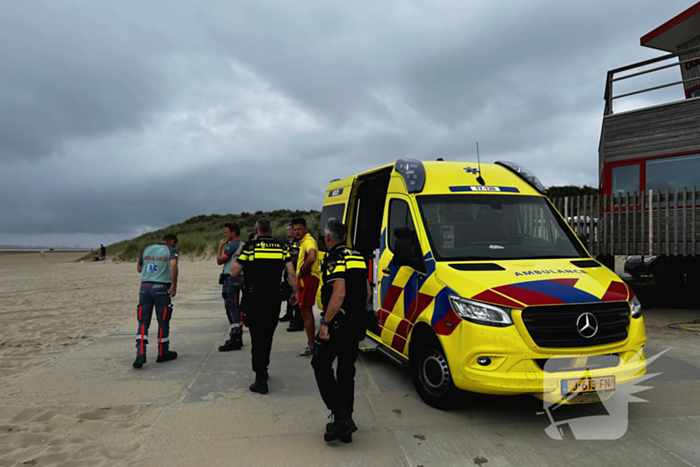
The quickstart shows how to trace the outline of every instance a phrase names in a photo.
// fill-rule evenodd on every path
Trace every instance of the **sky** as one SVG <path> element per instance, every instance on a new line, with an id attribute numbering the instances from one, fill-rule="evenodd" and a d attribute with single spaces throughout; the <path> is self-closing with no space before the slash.
<path id="1" fill-rule="evenodd" d="M 686 0 L 486 1 L 481 0 L 379 1 L 122 1 L 37 1 L 4 3 L 0 23 L 0 244 L 90 246 L 110 243 L 202 214 L 281 209 L 320 209 L 327 182 L 405 158 L 473 161 L 478 140 L 483 163 L 511 159 L 531 169 L 546 186 L 570 184 L 597 186 L 597 151 L 602 121 L 604 84 L 607 70 L 657 56 L 660 52 L 639 46 L 639 38 L 694 3 Z M 619 105 L 645 104 L 646 95 Z"/>

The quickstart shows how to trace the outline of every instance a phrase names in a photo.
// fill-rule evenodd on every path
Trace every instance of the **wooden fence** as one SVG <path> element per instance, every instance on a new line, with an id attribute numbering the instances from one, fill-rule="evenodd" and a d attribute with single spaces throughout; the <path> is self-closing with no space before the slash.
<path id="1" fill-rule="evenodd" d="M 650 190 L 645 193 L 628 193 L 610 196 L 605 195 L 601 196 L 595 195 L 572 197 L 554 198 L 550 200 L 577 234 L 588 236 L 588 251 L 593 255 L 638 255 L 695 256 L 699 253 L 700 217 L 700 193 L 693 187 L 662 191 Z"/>

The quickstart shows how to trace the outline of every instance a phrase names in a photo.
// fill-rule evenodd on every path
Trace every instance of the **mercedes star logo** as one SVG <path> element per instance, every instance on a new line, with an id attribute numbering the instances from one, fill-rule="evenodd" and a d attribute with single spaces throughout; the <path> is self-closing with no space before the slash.
<path id="1" fill-rule="evenodd" d="M 591 313 L 587 312 L 582 314 L 578 317 L 576 325 L 578 332 L 582 337 L 587 339 L 591 338 L 595 336 L 598 330 L 598 323 L 596 317 Z"/>

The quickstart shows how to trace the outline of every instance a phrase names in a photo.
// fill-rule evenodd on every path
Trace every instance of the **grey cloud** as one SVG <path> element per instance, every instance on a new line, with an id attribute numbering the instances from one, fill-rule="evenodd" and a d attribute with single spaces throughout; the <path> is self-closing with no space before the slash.
<path id="1" fill-rule="evenodd" d="M 645 0 L 641 2 L 425 2 L 208 2 L 48 2 L 14 3 L 0 18 L 0 237 L 43 234 L 132 235 L 138 229 L 166 225 L 203 213 L 284 208 L 319 208 L 326 182 L 402 158 L 474 160 L 474 141 L 480 141 L 483 161 L 507 159 L 522 161 L 547 184 L 597 184 L 597 147 L 603 104 L 602 95 L 606 70 L 656 55 L 638 46 L 639 37 L 688 6 L 679 0 L 662 3 Z"/>

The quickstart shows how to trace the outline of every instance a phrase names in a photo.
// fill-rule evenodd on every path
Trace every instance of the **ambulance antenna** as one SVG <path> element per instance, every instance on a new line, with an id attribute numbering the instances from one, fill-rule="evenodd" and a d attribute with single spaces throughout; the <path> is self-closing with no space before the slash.
<path id="1" fill-rule="evenodd" d="M 476 142 L 477 157 L 478 163 L 478 174 L 479 174 L 476 180 L 481 186 L 485 185 L 485 182 L 481 175 L 480 161 L 479 148 L 478 142 Z"/>

